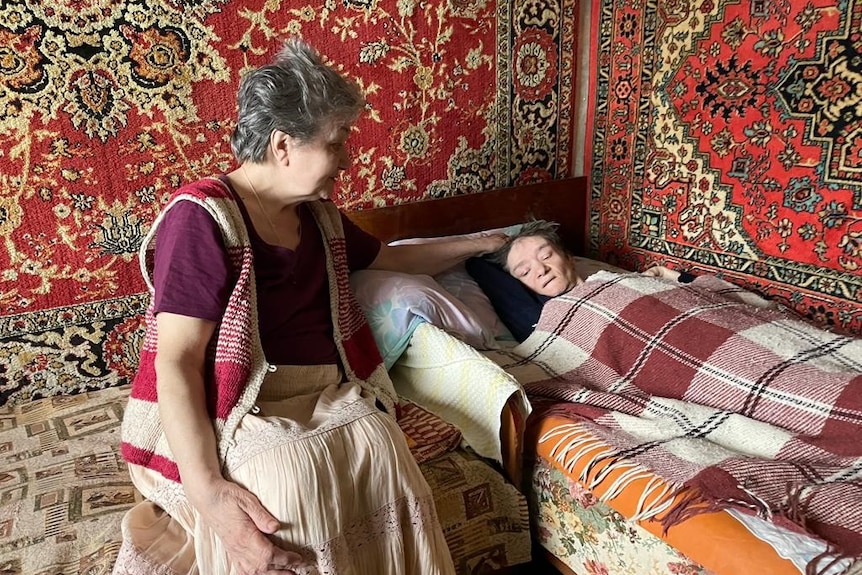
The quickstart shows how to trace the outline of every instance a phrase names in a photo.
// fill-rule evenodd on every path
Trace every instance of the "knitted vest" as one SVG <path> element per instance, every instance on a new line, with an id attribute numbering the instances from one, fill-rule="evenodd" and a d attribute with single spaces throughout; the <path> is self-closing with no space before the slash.
<path id="1" fill-rule="evenodd" d="M 152 294 L 153 288 L 151 277 L 156 234 L 166 212 L 180 201 L 191 201 L 203 206 L 221 229 L 229 260 L 238 278 L 228 300 L 227 307 L 208 349 L 209 364 L 206 379 L 207 409 L 213 421 L 220 461 L 233 443 L 233 437 L 241 419 L 253 407 L 268 367 L 259 338 L 253 255 L 247 229 L 238 205 L 224 183 L 215 178 L 208 178 L 183 187 L 176 192 L 154 222 L 139 251 L 140 268 Z M 322 233 L 326 256 L 335 343 L 348 379 L 357 383 L 380 401 L 391 414 L 395 413 L 396 395 L 364 315 L 350 289 L 345 239 L 339 211 L 331 202 L 314 201 L 308 204 Z M 152 300 L 146 313 L 146 330 L 137 372 L 123 419 L 121 453 L 127 462 L 153 469 L 169 479 L 180 482 L 179 472 L 162 429 L 157 402 L 155 363 L 158 335 Z"/>

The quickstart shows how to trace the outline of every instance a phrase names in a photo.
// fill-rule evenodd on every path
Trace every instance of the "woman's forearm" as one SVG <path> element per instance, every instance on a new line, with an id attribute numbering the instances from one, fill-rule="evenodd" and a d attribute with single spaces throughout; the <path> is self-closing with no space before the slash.
<path id="1" fill-rule="evenodd" d="M 204 380 L 207 345 L 215 330 L 215 322 L 166 312 L 157 314 L 158 340 L 158 349 L 155 362 L 159 412 L 164 432 L 173 457 L 178 466 L 183 486 L 190 499 L 222 475 L 213 425 L 208 413 Z"/>
<path id="2" fill-rule="evenodd" d="M 435 275 L 454 266 L 470 257 L 476 256 L 491 252 L 499 248 L 505 242 L 505 236 L 496 234 L 474 239 L 455 240 L 447 242 L 439 242 L 393 246 L 383 245 L 380 252 L 370 268 L 417 274 Z"/>
<path id="3" fill-rule="evenodd" d="M 173 456 L 178 466 L 182 482 L 190 499 L 192 494 L 222 475 L 218 457 L 214 431 L 211 419 L 207 412 L 202 374 L 196 370 L 174 362 L 167 361 L 157 364 L 159 410 L 164 431 Z"/>

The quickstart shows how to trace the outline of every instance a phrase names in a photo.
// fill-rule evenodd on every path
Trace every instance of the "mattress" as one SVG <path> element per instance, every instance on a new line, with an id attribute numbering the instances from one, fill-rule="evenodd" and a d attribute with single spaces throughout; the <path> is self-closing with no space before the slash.
<path id="1" fill-rule="evenodd" d="M 710 575 L 709 571 L 695 563 L 639 525 L 633 524 L 617 511 L 569 478 L 566 473 L 547 460 L 539 458 L 526 470 L 531 486 L 528 497 L 535 541 L 577 574 L 604 574 L 658 575 L 663 574 Z"/>
<path id="2" fill-rule="evenodd" d="M 639 473 L 636 479 L 625 483 L 619 471 L 611 472 L 595 486 L 590 481 L 596 473 L 584 473 L 592 454 L 600 453 L 604 447 L 594 438 L 585 438 L 578 429 L 578 440 L 588 446 L 577 460 L 559 456 L 560 447 L 571 441 L 575 422 L 559 416 L 539 417 L 529 420 L 525 444 L 534 450 L 528 457 L 532 463 L 528 465 L 529 495 L 538 542 L 556 555 L 562 549 L 569 549 L 560 559 L 578 573 L 601 572 L 587 566 L 592 563 L 609 567 L 625 557 L 635 565 L 651 565 L 651 573 L 710 573 L 732 575 L 768 573 L 772 575 L 799 575 L 806 572 L 791 561 L 781 557 L 773 545 L 752 533 L 737 515 L 723 511 L 698 514 L 663 532 L 661 523 L 650 519 L 645 509 L 651 500 L 660 496 L 664 482 L 650 473 Z M 571 544 L 573 540 L 594 542 L 591 546 Z M 608 573 L 627 573 L 627 570 L 608 568 Z M 549 528 L 548 524 L 562 526 L 558 533 Z"/>

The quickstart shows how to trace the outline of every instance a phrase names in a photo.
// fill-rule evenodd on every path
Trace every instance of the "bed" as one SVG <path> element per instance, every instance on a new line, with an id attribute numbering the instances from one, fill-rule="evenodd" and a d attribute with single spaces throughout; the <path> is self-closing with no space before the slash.
<path id="1" fill-rule="evenodd" d="M 592 267 L 588 291 L 621 296 L 576 295 L 550 300 L 534 333 L 523 343 L 489 351 L 436 321 L 422 322 L 390 370 L 399 393 L 460 426 L 466 443 L 501 466 L 528 497 L 533 537 L 551 563 L 563 572 L 583 575 L 636 573 L 739 574 L 858 573 L 862 568 L 862 489 L 860 483 L 862 340 L 819 331 L 757 296 L 711 276 L 683 287 L 580 257 L 579 266 Z M 351 214 L 355 221 L 385 241 L 428 241 L 514 225 L 533 217 L 559 221 L 561 236 L 575 254 L 584 255 L 586 223 L 586 180 L 571 179 Z M 723 427 L 742 437 L 723 437 L 701 429 L 706 444 L 684 438 L 688 429 L 664 429 L 643 413 L 665 410 L 702 423 L 724 417 L 731 411 L 720 396 L 711 411 L 698 411 L 697 402 L 711 404 L 710 389 L 732 396 L 733 387 L 754 380 L 757 393 L 728 401 L 747 403 L 751 418 Z M 741 305 L 747 329 L 703 321 L 704 338 L 723 330 L 724 348 L 715 343 L 720 362 L 705 347 L 695 351 L 700 332 L 673 331 L 692 307 Z M 674 364 L 652 361 L 654 346 L 630 347 L 626 340 L 651 330 L 663 332 L 677 357 Z M 601 395 L 590 386 L 614 386 L 621 372 L 631 374 L 631 395 Z M 660 316 L 652 307 L 638 317 L 624 317 L 625 304 L 636 302 L 647 308 L 661 302 L 668 314 Z M 770 462 L 779 452 L 801 453 L 812 466 Z M 680 382 L 677 398 L 668 389 L 650 389 L 653 381 Z M 613 403 L 646 394 L 648 406 Z M 657 475 L 651 465 L 675 468 L 675 473 Z M 763 413 L 771 414 L 773 427 L 756 423 Z M 693 293 L 708 302 L 675 301 Z M 791 483 L 819 485 L 793 492 Z M 627 451 L 647 451 L 645 456 L 628 458 Z M 787 477 L 780 487 L 774 477 Z M 762 364 L 764 370 L 744 370 Z"/>

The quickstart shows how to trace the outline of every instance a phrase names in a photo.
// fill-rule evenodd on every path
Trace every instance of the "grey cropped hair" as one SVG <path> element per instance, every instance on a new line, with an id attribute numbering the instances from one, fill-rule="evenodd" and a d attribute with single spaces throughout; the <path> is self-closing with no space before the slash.
<path id="1" fill-rule="evenodd" d="M 330 121 L 352 123 L 364 107 L 364 98 L 358 85 L 325 63 L 315 49 L 301 39 L 293 37 L 287 41 L 272 62 L 245 73 L 240 83 L 237 100 L 238 110 L 237 124 L 231 137 L 231 148 L 238 161 L 264 162 L 271 134 L 277 129 L 305 144 L 313 141 Z"/>
<path id="2" fill-rule="evenodd" d="M 533 220 L 524 224 L 517 233 L 509 237 L 505 243 L 497 250 L 487 255 L 489 260 L 506 270 L 510 271 L 507 264 L 508 256 L 512 246 L 515 241 L 521 238 L 528 237 L 540 237 L 544 239 L 561 253 L 564 254 L 569 254 L 556 230 L 560 227 L 558 223 L 545 220 Z"/>

